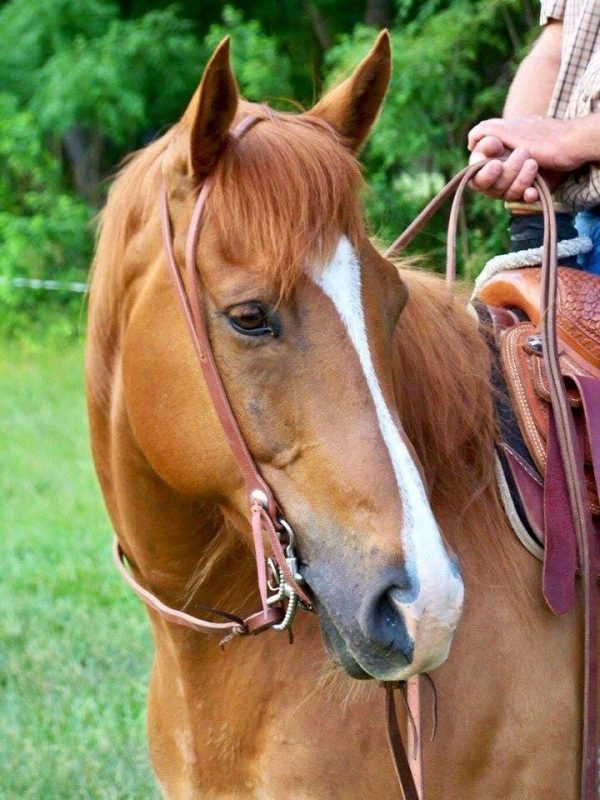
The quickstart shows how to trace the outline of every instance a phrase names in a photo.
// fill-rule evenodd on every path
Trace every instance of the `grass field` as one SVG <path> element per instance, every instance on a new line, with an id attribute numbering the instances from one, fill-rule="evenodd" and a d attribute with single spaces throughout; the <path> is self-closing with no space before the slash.
<path id="1" fill-rule="evenodd" d="M 76 342 L 47 345 L 0 343 L 0 800 L 156 800 L 157 796 L 146 753 L 144 710 L 151 646 L 146 619 L 139 603 L 120 582 L 110 560 L 110 529 L 94 477 L 88 449 L 82 382 L 82 344 Z"/>

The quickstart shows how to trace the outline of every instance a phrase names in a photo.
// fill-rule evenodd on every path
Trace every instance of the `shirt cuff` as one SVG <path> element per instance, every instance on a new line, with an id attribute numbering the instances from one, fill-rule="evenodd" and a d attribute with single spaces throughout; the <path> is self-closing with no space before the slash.
<path id="1" fill-rule="evenodd" d="M 540 19 L 540 25 L 544 26 L 548 23 L 549 19 L 563 20 L 565 11 L 566 0 L 541 0 Z"/>

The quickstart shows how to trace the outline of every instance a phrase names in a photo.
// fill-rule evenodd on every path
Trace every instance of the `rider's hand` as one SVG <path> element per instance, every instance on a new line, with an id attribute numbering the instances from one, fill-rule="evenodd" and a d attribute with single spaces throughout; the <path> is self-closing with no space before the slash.
<path id="1" fill-rule="evenodd" d="M 597 154 L 592 152 L 592 158 L 587 158 L 590 154 L 586 152 L 585 141 L 591 137 L 588 129 L 582 130 L 582 118 L 574 120 L 562 120 L 549 117 L 529 116 L 506 119 L 489 119 L 481 122 L 471 129 L 468 135 L 468 146 L 471 151 L 479 148 L 484 140 L 492 138 L 500 141 L 508 150 L 514 150 L 518 147 L 526 148 L 530 157 L 536 161 L 542 170 L 569 172 L 576 170 L 588 160 L 595 160 Z M 596 127 L 598 122 L 597 118 L 591 120 L 592 127 Z"/>
<path id="2" fill-rule="evenodd" d="M 518 147 L 512 152 L 506 148 L 501 140 L 495 136 L 485 136 L 473 143 L 471 156 L 469 162 L 471 164 L 490 158 L 495 159 L 482 168 L 473 179 L 471 183 L 472 188 L 483 193 L 492 198 L 499 198 L 509 201 L 523 201 L 531 204 L 538 200 L 538 193 L 533 184 L 538 172 L 538 165 L 526 148 Z"/>

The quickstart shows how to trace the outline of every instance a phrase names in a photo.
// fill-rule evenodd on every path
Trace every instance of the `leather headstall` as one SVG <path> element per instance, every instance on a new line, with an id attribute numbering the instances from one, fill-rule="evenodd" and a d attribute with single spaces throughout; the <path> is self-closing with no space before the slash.
<path id="1" fill-rule="evenodd" d="M 299 583 L 303 580 L 296 570 L 292 528 L 286 521 L 271 489 L 261 475 L 249 451 L 230 404 L 212 351 L 200 295 L 196 258 L 198 240 L 205 207 L 213 184 L 210 174 L 203 183 L 194 207 L 188 229 L 185 252 L 185 277 L 181 274 L 175 258 L 166 181 L 161 184 L 160 217 L 166 261 L 198 362 L 214 407 L 235 459 L 244 479 L 250 514 L 261 610 L 245 618 L 205 606 L 199 607 L 227 620 L 219 623 L 202 620 L 166 605 L 137 581 L 125 566 L 125 556 L 118 542 L 114 543 L 114 557 L 120 572 L 130 586 L 148 606 L 174 623 L 202 632 L 219 632 L 231 635 L 257 634 L 269 629 L 289 629 L 297 604 L 307 610 L 313 610 L 312 601 Z M 236 140 L 264 118 L 250 115 L 242 120 L 230 134 Z M 271 550 L 271 560 L 267 560 L 264 540 L 265 534 Z M 273 580 L 277 585 L 277 592 L 268 596 Z"/>

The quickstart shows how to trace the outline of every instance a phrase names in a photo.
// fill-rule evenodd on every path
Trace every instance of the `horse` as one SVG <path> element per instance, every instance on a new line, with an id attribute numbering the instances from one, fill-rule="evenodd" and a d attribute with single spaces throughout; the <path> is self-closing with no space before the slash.
<path id="1" fill-rule="evenodd" d="M 256 577 L 245 486 L 201 374 L 165 262 L 158 208 L 161 184 L 166 186 L 175 258 L 182 265 L 186 233 L 199 189 L 210 175 L 213 187 L 204 211 L 195 264 L 210 341 L 226 393 L 250 453 L 293 527 L 300 571 L 318 613 L 296 616 L 293 647 L 283 633 L 238 637 L 221 651 L 215 638 L 172 624 L 153 609 L 148 610 L 155 646 L 146 711 L 150 756 L 163 798 L 170 800 L 323 800 L 398 797 L 382 723 L 383 685 L 433 671 L 439 707 L 436 736 L 423 747 L 427 800 L 576 800 L 579 751 L 581 626 L 576 611 L 557 619 L 545 606 L 540 589 L 540 565 L 518 542 L 503 511 L 494 476 L 495 427 L 488 348 L 460 293 L 453 297 L 434 274 L 383 258 L 367 233 L 361 209 L 362 178 L 357 155 L 380 111 L 391 76 L 390 36 L 384 31 L 352 74 L 302 114 L 281 113 L 239 98 L 226 39 L 217 47 L 183 116 L 168 132 L 132 157 L 113 183 L 102 216 L 89 300 L 86 376 L 92 452 L 107 510 L 136 580 L 163 602 L 193 614 L 207 605 L 243 614 L 256 603 Z M 241 137 L 231 136 L 232 129 L 251 114 L 261 120 Z M 423 688 L 425 735 L 435 723 Z"/>

